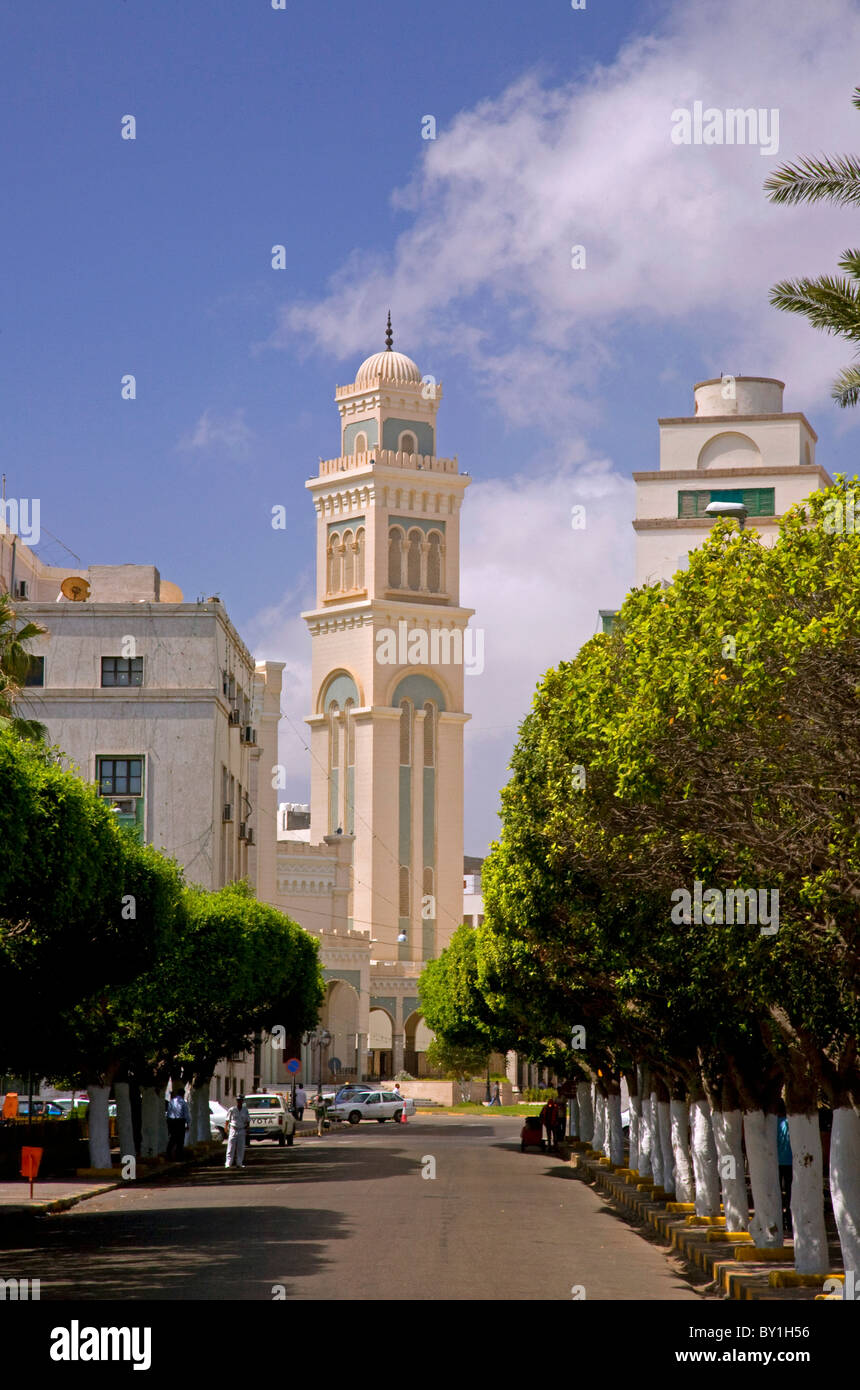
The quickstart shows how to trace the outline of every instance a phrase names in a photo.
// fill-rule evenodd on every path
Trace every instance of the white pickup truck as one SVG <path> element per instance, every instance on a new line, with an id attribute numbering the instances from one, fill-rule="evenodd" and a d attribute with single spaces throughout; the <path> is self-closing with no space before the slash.
<path id="1" fill-rule="evenodd" d="M 248 1140 L 269 1139 L 277 1141 L 280 1146 L 288 1145 L 292 1147 L 296 1126 L 296 1122 L 283 1096 L 276 1092 L 245 1096 L 245 1102 L 250 1114 L 250 1127 L 248 1133 Z"/>

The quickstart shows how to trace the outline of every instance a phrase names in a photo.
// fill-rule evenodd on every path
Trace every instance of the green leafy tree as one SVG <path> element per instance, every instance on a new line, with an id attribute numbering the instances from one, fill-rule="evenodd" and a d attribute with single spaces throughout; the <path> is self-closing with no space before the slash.
<path id="1" fill-rule="evenodd" d="M 20 623 L 8 593 L 0 595 L 0 729 L 9 728 L 18 736 L 37 740 L 44 738 L 45 728 L 39 722 L 22 717 L 15 709 L 23 690 L 31 659 L 26 645 L 37 637 L 44 634 L 46 630 L 34 621 Z"/>

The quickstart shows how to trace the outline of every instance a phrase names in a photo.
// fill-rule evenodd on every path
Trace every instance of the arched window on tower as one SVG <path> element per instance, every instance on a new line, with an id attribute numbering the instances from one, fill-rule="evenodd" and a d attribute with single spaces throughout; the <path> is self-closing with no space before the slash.
<path id="1" fill-rule="evenodd" d="M 410 432 L 404 432 L 400 437 L 399 445 L 400 451 L 404 454 L 411 455 L 415 453 L 417 446 L 415 436 Z"/>
<path id="2" fill-rule="evenodd" d="M 422 887 L 423 891 L 422 912 L 422 917 L 435 917 L 435 875 L 432 866 L 425 866 L 423 873 L 423 882 Z M 432 909 L 425 914 L 425 907 Z"/>
<path id="3" fill-rule="evenodd" d="M 423 536 L 420 530 L 414 529 L 409 532 L 409 546 L 407 556 L 407 585 L 409 589 L 418 591 L 421 586 L 421 551 Z"/>
<path id="4" fill-rule="evenodd" d="M 343 586 L 344 590 L 351 591 L 355 586 L 355 553 L 354 536 L 352 530 L 346 530 L 343 536 L 344 559 Z"/>
<path id="5" fill-rule="evenodd" d="M 356 533 L 356 554 L 355 577 L 355 584 L 358 589 L 364 589 L 366 584 L 365 577 L 365 530 L 362 526 Z"/>
<path id="6" fill-rule="evenodd" d="M 427 569 L 427 588 L 432 593 L 439 593 L 443 591 L 442 561 L 442 535 L 437 531 L 431 531 L 428 538 L 429 546 Z"/>
<path id="7" fill-rule="evenodd" d="M 398 588 L 402 587 L 402 555 L 403 533 L 399 527 L 392 527 L 389 532 L 389 587 Z"/>
<path id="8" fill-rule="evenodd" d="M 436 707 L 433 702 L 429 701 L 424 704 L 424 767 L 435 767 L 436 759 Z"/>
<path id="9" fill-rule="evenodd" d="M 345 703 L 346 734 L 347 754 L 347 766 L 354 766 L 355 760 L 355 727 L 353 715 L 354 705 L 352 698 L 348 698 Z"/>
<path id="10" fill-rule="evenodd" d="M 367 438 L 365 434 L 360 432 L 355 436 L 354 454 L 362 454 L 367 452 Z"/>
<path id="11" fill-rule="evenodd" d="M 411 765 L 412 761 L 412 704 L 407 698 L 401 701 L 400 734 L 400 765 Z"/>
<path id="12" fill-rule="evenodd" d="M 339 708 L 336 702 L 332 702 L 329 708 L 329 769 L 337 770 L 340 763 L 339 734 Z"/>
<path id="13" fill-rule="evenodd" d="M 329 536 L 327 559 L 327 590 L 330 595 L 340 592 L 341 584 L 340 536 L 335 532 Z"/>

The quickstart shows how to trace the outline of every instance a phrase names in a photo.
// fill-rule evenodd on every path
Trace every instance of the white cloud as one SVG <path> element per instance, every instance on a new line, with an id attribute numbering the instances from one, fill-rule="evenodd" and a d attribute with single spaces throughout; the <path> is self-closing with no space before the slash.
<path id="1" fill-rule="evenodd" d="M 386 257 L 354 253 L 319 301 L 286 306 L 273 342 L 288 347 L 299 336 L 340 357 L 370 350 L 366 325 L 380 319 L 380 305 L 394 305 L 398 343 L 424 343 L 428 360 L 434 347 L 456 345 L 513 423 L 558 427 L 587 424 L 630 329 L 676 323 L 705 336 L 713 368 L 782 376 L 804 406 L 827 395 L 832 371 L 851 354 L 768 304 L 768 289 L 778 277 L 834 269 L 839 252 L 852 243 L 856 218 L 851 209 L 773 207 L 761 190 L 769 170 L 800 153 L 859 147 L 860 119 L 850 100 L 855 83 L 860 17 L 854 0 L 758 0 L 726 0 L 717 10 L 680 3 L 657 37 L 634 40 L 611 63 L 584 80 L 553 89 L 527 74 L 498 98 L 461 113 L 423 148 L 414 180 L 393 199 L 414 218 Z M 718 107 L 779 109 L 781 147 L 770 159 L 751 146 L 677 146 L 670 140 L 672 110 L 698 101 Z M 587 269 L 570 269 L 571 245 L 586 245 Z"/>
<path id="2" fill-rule="evenodd" d="M 239 407 L 228 415 L 218 416 L 209 410 L 203 412 L 192 431 L 181 439 L 176 448 L 188 452 L 201 450 L 222 451 L 235 456 L 245 456 L 257 437 L 246 421 L 244 408 Z"/>

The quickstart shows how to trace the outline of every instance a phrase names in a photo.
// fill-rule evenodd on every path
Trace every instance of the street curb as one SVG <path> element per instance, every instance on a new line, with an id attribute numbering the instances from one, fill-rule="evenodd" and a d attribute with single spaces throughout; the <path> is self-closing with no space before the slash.
<path id="1" fill-rule="evenodd" d="M 590 1157 L 594 1151 L 583 1145 L 584 1152 L 572 1152 L 567 1161 L 584 1180 L 591 1182 L 613 1202 L 655 1230 L 664 1242 L 691 1264 L 709 1275 L 712 1282 L 729 1298 L 742 1301 L 776 1301 L 790 1290 L 794 1297 L 814 1299 L 828 1275 L 802 1283 L 803 1276 L 789 1277 L 794 1271 L 772 1269 L 774 1264 L 793 1259 L 793 1242 L 779 1249 L 755 1250 L 747 1233 L 730 1234 L 724 1230 L 724 1218 L 698 1218 L 684 1210 L 690 1205 L 667 1200 L 660 1189 L 626 1169 L 613 1169 L 604 1158 Z"/>

